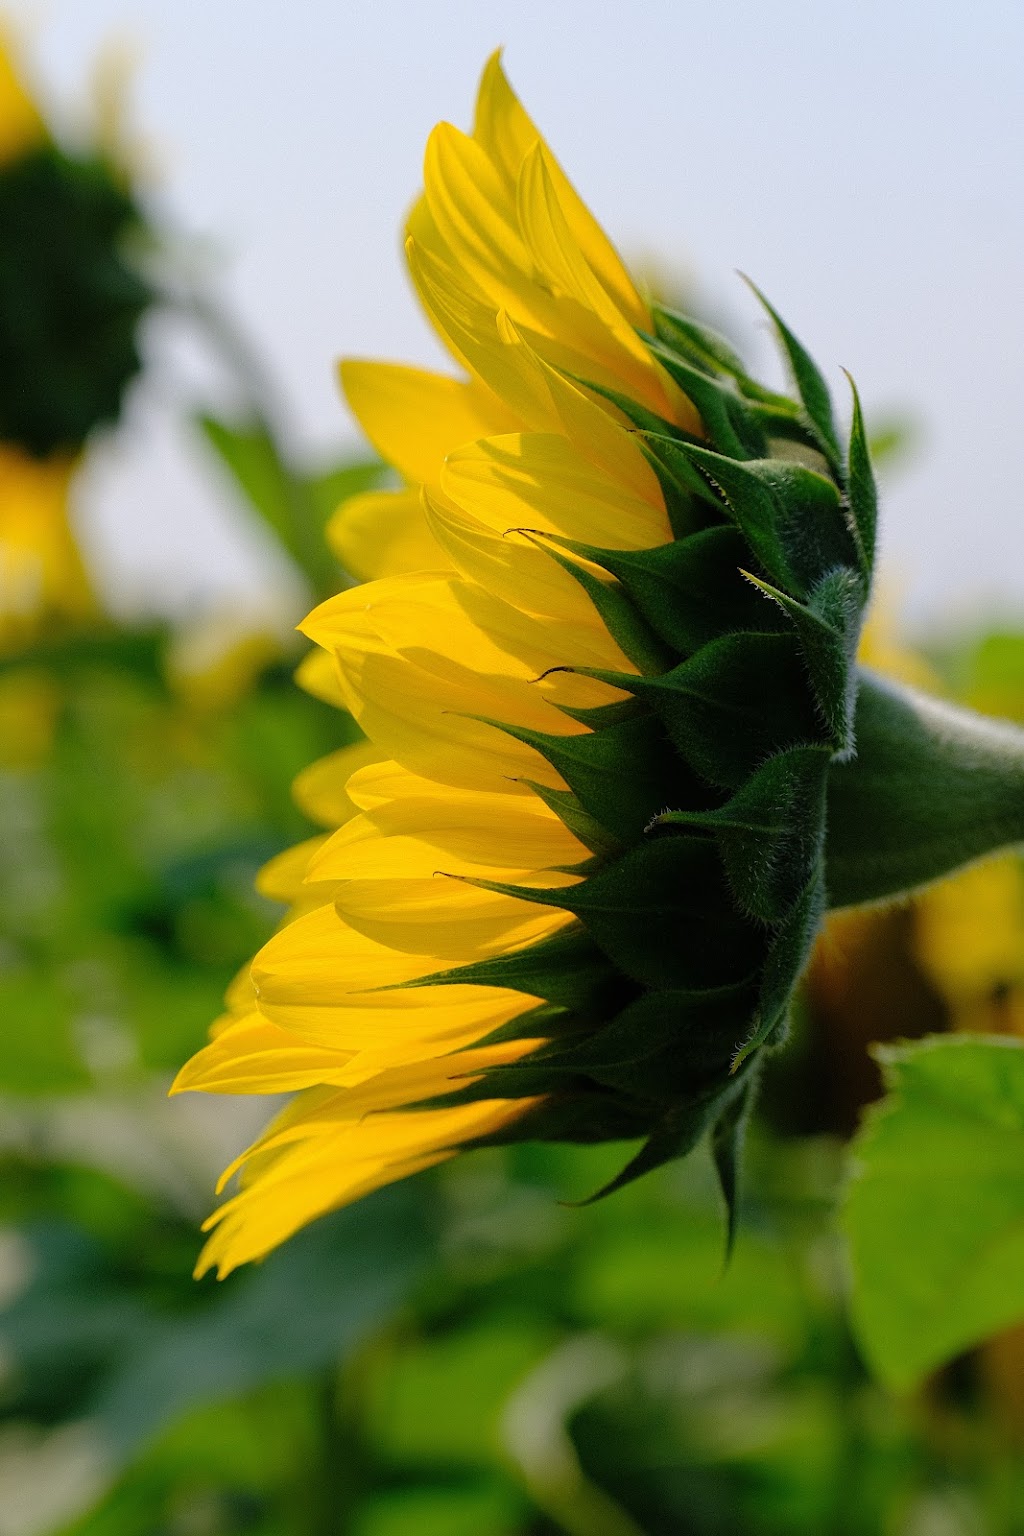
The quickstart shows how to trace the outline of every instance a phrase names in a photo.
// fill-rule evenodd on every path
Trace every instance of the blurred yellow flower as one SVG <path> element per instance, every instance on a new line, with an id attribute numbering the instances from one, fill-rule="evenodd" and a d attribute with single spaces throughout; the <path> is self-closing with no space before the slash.
<path id="1" fill-rule="evenodd" d="M 48 133 L 40 111 L 25 83 L 17 58 L 16 45 L 8 27 L 0 21 L 0 165 L 8 163 L 47 140 Z"/>
<path id="2" fill-rule="evenodd" d="M 81 623 L 96 615 L 96 602 L 68 519 L 69 497 L 76 462 L 65 454 L 38 461 L 17 447 L 0 443 L 0 650 L 27 643 L 48 625 Z"/>
<path id="3" fill-rule="evenodd" d="M 978 1032 L 1024 1034 L 1024 870 L 1017 855 L 1004 855 L 978 864 L 922 892 L 915 901 L 915 947 L 918 961 L 946 1002 L 954 1029 Z"/>
<path id="4" fill-rule="evenodd" d="M 36 458 L 15 442 L 0 443 L 0 650 L 24 643 L 51 621 L 77 623 L 95 614 L 95 601 L 68 519 L 69 496 L 75 464 L 73 453 L 59 452 Z M 0 26 L 0 168 L 8 166 L 50 142 L 48 130 L 18 66 L 13 38 Z"/>
<path id="5" fill-rule="evenodd" d="M 259 676 L 272 664 L 284 660 L 286 652 L 280 636 L 234 615 L 224 615 L 184 628 L 175 638 L 165 659 L 168 680 L 178 696 L 193 709 L 205 713 L 226 712 L 251 690 Z"/>

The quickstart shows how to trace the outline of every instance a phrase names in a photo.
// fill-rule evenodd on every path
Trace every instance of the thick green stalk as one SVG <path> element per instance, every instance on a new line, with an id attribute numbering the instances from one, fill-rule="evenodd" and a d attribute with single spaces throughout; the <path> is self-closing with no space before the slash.
<path id="1" fill-rule="evenodd" d="M 829 768 L 826 849 L 826 880 L 829 907 L 844 907 L 890 898 L 941 877 L 989 853 L 1024 842 L 1024 730 L 979 715 L 862 671 L 855 720 L 856 756 Z"/>

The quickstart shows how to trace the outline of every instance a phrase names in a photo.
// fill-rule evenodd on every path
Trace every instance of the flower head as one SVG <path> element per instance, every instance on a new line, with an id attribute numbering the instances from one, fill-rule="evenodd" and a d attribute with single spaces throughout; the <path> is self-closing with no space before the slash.
<path id="1" fill-rule="evenodd" d="M 95 604 L 68 520 L 68 498 L 75 463 L 91 431 L 118 416 L 124 392 L 140 365 L 135 332 L 154 294 L 130 258 L 128 247 L 144 226 L 125 174 L 104 149 L 63 147 L 52 133 L 22 75 L 13 41 L 0 29 L 0 357 L 0 647 L 20 643 L 42 622 L 78 622 L 94 615 Z"/>
<path id="2" fill-rule="evenodd" d="M 418 294 L 460 372 L 454 377 L 366 361 L 343 364 L 342 383 L 366 434 L 404 480 L 403 490 L 367 494 L 339 509 L 332 540 L 363 582 L 318 607 L 303 627 L 319 648 L 301 674 L 308 687 L 349 710 L 369 739 L 303 774 L 298 797 L 329 833 L 274 862 L 263 885 L 294 904 L 289 919 L 235 989 L 229 1014 L 175 1086 L 225 1092 L 299 1092 L 241 1163 L 242 1189 L 215 1212 L 201 1266 L 226 1269 L 264 1253 L 309 1218 L 473 1144 L 534 1137 L 580 1141 L 643 1138 L 621 1181 L 687 1150 L 710 1129 L 727 1191 L 743 1112 L 763 1047 L 782 1037 L 789 998 L 824 907 L 824 803 L 828 765 L 852 750 L 853 659 L 873 559 L 873 492 L 859 411 L 848 455 L 841 455 L 824 382 L 800 345 L 773 314 L 797 386 L 794 400 L 757 385 L 727 342 L 695 321 L 648 304 L 514 95 L 495 56 L 484 71 L 472 135 L 442 123 L 427 143 L 424 191 L 408 219 L 407 259 Z"/>

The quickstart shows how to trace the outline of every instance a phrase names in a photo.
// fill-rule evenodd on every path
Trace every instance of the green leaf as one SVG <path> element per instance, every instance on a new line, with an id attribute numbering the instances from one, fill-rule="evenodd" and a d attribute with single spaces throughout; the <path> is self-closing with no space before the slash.
<path id="1" fill-rule="evenodd" d="M 380 481 L 385 468 L 377 461 L 344 462 L 312 474 L 290 463 L 267 422 L 254 418 L 233 424 L 207 414 L 196 418 L 200 430 L 230 472 L 249 505 L 258 512 L 283 547 L 307 575 L 317 595 L 328 595 L 338 587 L 339 571 L 324 537 L 325 524 L 340 503 Z"/>
<path id="2" fill-rule="evenodd" d="M 854 1146 L 855 1172 L 842 1217 L 853 1257 L 853 1322 L 870 1365 L 888 1386 L 904 1391 L 956 1354 L 1024 1317 L 1024 1047 L 1014 1038 L 954 1036 L 877 1049 L 888 1091 L 886 1098 L 871 1110 Z"/>
<path id="3" fill-rule="evenodd" d="M 379 485 L 385 475 L 385 466 L 376 460 L 346 460 L 306 477 L 306 488 L 320 527 L 323 528 L 341 504 L 353 497 Z"/>
<path id="4" fill-rule="evenodd" d="M 123 1457 L 192 1406 L 233 1396 L 263 1383 L 289 1378 L 352 1351 L 400 1305 L 425 1268 L 433 1242 L 413 1185 L 409 1189 L 387 1190 L 356 1206 L 326 1218 L 300 1234 L 265 1263 L 224 1288 L 211 1281 L 207 1305 L 155 1324 L 149 1337 L 139 1342 L 94 1398 L 91 1406 L 108 1440 Z"/>
<path id="5" fill-rule="evenodd" d="M 197 418 L 197 424 L 208 442 L 231 473 L 246 500 L 262 517 L 286 549 L 295 555 L 294 490 L 291 478 L 265 425 L 256 421 L 230 423 L 204 413 Z"/>

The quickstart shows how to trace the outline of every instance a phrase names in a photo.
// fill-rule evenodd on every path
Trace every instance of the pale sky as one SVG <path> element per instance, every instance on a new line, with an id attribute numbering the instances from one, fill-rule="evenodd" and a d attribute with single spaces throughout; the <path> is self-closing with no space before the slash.
<path id="1" fill-rule="evenodd" d="M 923 427 L 918 453 L 886 486 L 883 553 L 915 620 L 976 611 L 1024 619 L 1020 399 L 1024 335 L 1022 191 L 1024 4 L 983 0 L 969 8 L 953 0 L 759 0 L 616 0 L 419 0 L 303 0 L 7 0 L 34 40 L 45 78 L 59 95 L 81 91 L 93 56 L 112 37 L 137 45 L 136 116 L 160 166 L 161 198 L 179 228 L 197 239 L 287 398 L 298 438 L 324 450 L 356 439 L 334 386 L 333 363 L 343 353 L 436 363 L 437 351 L 403 278 L 397 232 L 418 182 L 426 133 L 442 117 L 468 127 L 477 76 L 489 51 L 504 43 L 508 73 L 572 178 L 622 249 L 695 275 L 706 298 L 728 317 L 761 368 L 772 368 L 760 319 L 734 271 L 750 273 L 823 365 L 845 404 L 841 366 L 854 373 L 870 414 L 906 407 Z M 180 403 L 204 378 L 180 340 L 162 335 L 158 378 L 134 402 L 135 429 L 101 453 L 86 488 L 86 535 L 125 604 L 147 602 L 178 611 L 234 601 L 251 606 L 266 589 L 266 561 L 179 427 Z"/>

